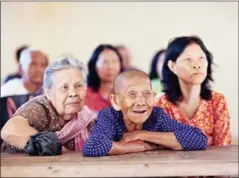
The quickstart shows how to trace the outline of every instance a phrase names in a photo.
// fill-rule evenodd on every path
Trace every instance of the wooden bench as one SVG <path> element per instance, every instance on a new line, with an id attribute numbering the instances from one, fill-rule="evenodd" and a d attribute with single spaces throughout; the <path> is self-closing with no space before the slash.
<path id="1" fill-rule="evenodd" d="M 63 155 L 51 157 L 32 157 L 25 154 L 15 154 L 1 153 L 1 177 L 31 177 L 35 176 L 40 177 L 60 177 L 58 176 L 67 177 L 144 177 L 159 176 L 163 177 L 168 176 L 182 176 L 227 175 L 238 177 L 238 145 L 233 146 L 217 147 L 210 147 L 205 151 L 185 151 L 161 150 L 115 156 L 98 157 L 96 158 L 83 157 L 81 153 L 77 152 L 65 152 Z"/>

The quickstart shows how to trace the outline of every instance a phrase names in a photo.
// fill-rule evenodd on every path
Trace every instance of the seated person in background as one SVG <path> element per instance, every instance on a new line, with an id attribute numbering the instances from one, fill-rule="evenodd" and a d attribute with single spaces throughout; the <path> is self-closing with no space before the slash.
<path id="1" fill-rule="evenodd" d="M 22 51 L 20 57 L 20 65 L 22 73 L 22 78 L 17 78 L 10 80 L 6 83 L 1 86 L 1 97 L 11 96 L 18 95 L 23 95 L 32 93 L 39 92 L 41 89 L 43 78 L 44 71 L 48 64 L 48 60 L 46 56 L 41 51 L 28 48 Z"/>
<path id="2" fill-rule="evenodd" d="M 151 65 L 151 69 L 150 70 L 149 76 L 151 80 L 153 92 L 154 91 L 157 93 L 155 94 L 160 94 L 162 91 L 162 82 L 161 84 L 162 76 L 162 65 L 164 61 L 165 55 L 165 49 L 162 49 L 157 52 L 153 58 Z"/>
<path id="3" fill-rule="evenodd" d="M 176 150 L 203 150 L 207 148 L 207 138 L 200 129 L 182 124 L 177 121 L 172 119 L 160 108 L 154 107 L 154 98 L 155 94 L 152 90 L 150 80 L 147 74 L 139 70 L 127 70 L 116 77 L 114 84 L 114 94 L 111 95 L 111 102 L 113 106 L 99 112 L 95 127 L 93 129 L 91 134 L 83 147 L 83 156 L 100 156 L 113 155 L 146 151 L 156 149 L 158 145 L 170 148 Z"/>
<path id="4" fill-rule="evenodd" d="M 64 57 L 61 59 L 56 61 L 49 65 L 45 72 L 43 85 L 44 93 L 43 95 L 35 97 L 20 107 L 14 115 L 4 126 L 1 132 L 1 136 L 4 141 L 2 147 L 2 151 L 11 152 L 25 151 L 29 153 L 26 148 L 35 134 L 44 132 L 49 133 L 53 133 L 59 138 L 66 149 L 75 150 L 76 148 L 80 151 L 86 139 L 88 138 L 89 130 L 92 126 L 96 117 L 96 114 L 89 110 L 84 104 L 86 88 L 86 81 L 83 64 L 78 61 L 70 57 Z M 42 155 L 40 148 L 38 151 L 34 150 L 35 154 Z M 69 129 L 72 125 L 73 124 L 76 129 Z M 42 145 L 43 149 L 44 145 Z"/>
<path id="5" fill-rule="evenodd" d="M 163 109 L 171 118 L 183 123 L 189 125 L 199 128 L 205 133 L 208 138 L 208 145 L 214 145 L 218 146 L 231 144 L 230 119 L 228 108 L 225 97 L 221 94 L 210 89 L 210 81 L 213 81 L 212 74 L 212 68 L 213 60 L 212 55 L 205 46 L 201 39 L 195 36 L 184 36 L 176 38 L 168 44 L 163 70 L 164 95 L 158 101 L 157 105 Z"/>
<path id="6" fill-rule="evenodd" d="M 88 72 L 87 80 L 88 88 L 86 94 L 86 98 L 85 102 L 88 107 L 92 110 L 97 112 L 110 106 L 111 106 L 110 99 L 110 95 L 113 91 L 113 81 L 118 74 L 122 71 L 122 60 L 120 55 L 116 48 L 111 45 L 105 44 L 107 45 L 99 45 L 94 51 L 90 60 L 88 64 Z"/>
<path id="7" fill-rule="evenodd" d="M 20 55 L 23 50 L 28 48 L 28 46 L 26 45 L 24 45 L 20 47 L 16 50 L 15 58 L 16 56 L 17 70 L 15 73 L 10 74 L 5 78 L 3 83 L 5 83 L 12 79 L 19 78 L 21 78 L 21 70 L 19 62 L 20 58 Z"/>
<path id="8" fill-rule="evenodd" d="M 117 47 L 116 45 L 116 48 L 119 52 L 122 58 L 122 61 L 123 71 L 134 68 L 131 66 L 131 55 L 129 50 L 126 46 L 122 45 L 118 45 Z"/>

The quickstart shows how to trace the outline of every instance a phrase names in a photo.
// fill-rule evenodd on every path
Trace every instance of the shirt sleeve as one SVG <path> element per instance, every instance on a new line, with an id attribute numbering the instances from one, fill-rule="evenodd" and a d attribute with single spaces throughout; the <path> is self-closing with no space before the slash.
<path id="1" fill-rule="evenodd" d="M 99 156 L 107 156 L 112 146 L 112 143 L 115 132 L 115 127 L 113 123 L 110 118 L 111 118 L 108 112 L 111 112 L 108 110 L 104 110 L 99 112 L 96 122 L 91 134 L 84 145 L 82 151 L 84 156 L 94 157 Z"/>
<path id="2" fill-rule="evenodd" d="M 158 120 L 160 121 L 157 128 L 158 128 L 158 131 L 163 132 L 173 132 L 176 138 L 184 150 L 205 150 L 207 147 L 207 138 L 205 134 L 198 128 L 197 128 L 187 125 L 184 124 L 172 119 L 160 108 L 159 112 L 157 114 L 157 118 L 159 118 Z"/>
<path id="3" fill-rule="evenodd" d="M 222 95 L 218 95 L 220 96 L 214 96 L 213 107 L 215 112 L 214 113 L 215 115 L 214 120 L 214 144 L 215 146 L 219 146 L 230 145 L 232 140 L 230 128 L 230 117 L 228 108 L 225 97 Z"/>
<path id="4" fill-rule="evenodd" d="M 21 116 L 28 120 L 29 125 L 34 128 L 38 131 L 40 132 L 43 131 L 48 124 L 49 120 L 47 119 L 47 115 L 45 110 L 46 108 L 42 105 L 36 101 L 34 100 L 29 100 L 29 101 L 22 105 L 16 112 L 13 116 Z"/>

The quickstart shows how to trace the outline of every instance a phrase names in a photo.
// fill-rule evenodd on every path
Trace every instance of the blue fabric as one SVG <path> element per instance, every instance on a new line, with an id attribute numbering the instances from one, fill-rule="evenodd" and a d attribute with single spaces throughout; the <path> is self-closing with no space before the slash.
<path id="1" fill-rule="evenodd" d="M 99 112 L 95 127 L 93 128 L 92 133 L 89 137 L 85 144 L 83 148 L 83 156 L 104 156 L 108 154 L 112 146 L 112 141 L 116 142 L 121 140 L 123 135 L 126 131 L 126 127 L 123 120 L 123 116 L 121 111 L 117 111 L 112 107 L 106 109 Z M 180 123 L 177 121 L 172 119 L 164 112 L 162 108 L 154 107 L 152 112 L 150 116 L 143 125 L 142 130 L 145 130 L 155 132 L 173 132 L 176 138 L 181 145 L 184 150 L 205 150 L 207 147 L 207 138 L 200 129 L 187 125 Z"/>

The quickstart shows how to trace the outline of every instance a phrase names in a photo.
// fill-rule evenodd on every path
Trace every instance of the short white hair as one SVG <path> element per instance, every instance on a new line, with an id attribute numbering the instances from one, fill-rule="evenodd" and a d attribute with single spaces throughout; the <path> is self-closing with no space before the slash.
<path id="1" fill-rule="evenodd" d="M 24 71 L 26 71 L 28 67 L 31 62 L 32 57 L 31 54 L 32 52 L 36 52 L 40 51 L 40 50 L 32 48 L 27 48 L 23 50 L 20 55 L 19 63 Z"/>
<path id="2" fill-rule="evenodd" d="M 43 87 L 46 88 L 50 89 L 52 87 L 53 83 L 52 76 L 55 72 L 66 69 L 74 68 L 79 70 L 84 80 L 84 81 L 86 85 L 86 70 L 83 63 L 77 59 L 70 55 L 63 56 L 65 55 L 61 56 L 55 61 L 49 65 L 46 69 L 44 74 Z"/>

